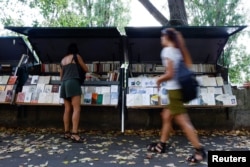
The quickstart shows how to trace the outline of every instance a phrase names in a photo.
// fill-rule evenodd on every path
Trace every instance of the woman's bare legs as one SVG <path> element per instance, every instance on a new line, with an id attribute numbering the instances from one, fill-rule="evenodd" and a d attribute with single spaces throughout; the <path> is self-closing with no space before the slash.
<path id="1" fill-rule="evenodd" d="M 78 131 L 80 116 L 81 107 L 80 103 L 81 99 L 81 96 L 75 96 L 71 98 L 72 102 L 71 103 L 73 107 L 72 123 L 72 133 L 74 133 L 73 135 L 76 140 L 79 140 L 80 136 L 76 134 L 78 133 Z M 75 134 L 77 135 L 74 135 Z"/>
<path id="2" fill-rule="evenodd" d="M 176 115 L 175 118 L 176 123 L 177 123 L 186 135 L 189 141 L 190 141 L 194 148 L 198 148 L 202 147 L 202 146 L 198 138 L 198 136 L 191 122 L 190 121 L 189 116 L 186 114 L 178 114 L 180 115 Z"/>
<path id="3" fill-rule="evenodd" d="M 170 110 L 165 108 L 165 110 L 164 108 L 161 114 L 162 120 L 162 126 L 161 133 L 160 142 L 164 143 L 168 140 L 170 132 L 171 132 L 172 128 L 172 120 L 173 118 L 170 112 Z"/>
<path id="4" fill-rule="evenodd" d="M 197 134 L 191 122 L 190 121 L 188 114 L 184 113 L 186 114 L 180 114 L 175 116 L 174 118 L 176 122 L 180 127 L 186 135 L 188 139 L 191 143 L 195 149 L 200 149 L 202 148 L 202 144 L 200 142 Z M 196 153 L 194 158 L 197 160 L 202 160 L 204 157 L 200 154 L 198 154 Z"/>
<path id="5" fill-rule="evenodd" d="M 64 113 L 63 117 L 64 127 L 64 131 L 66 132 L 70 132 L 70 123 L 71 109 L 71 102 L 69 100 L 65 99 L 64 100 Z"/>

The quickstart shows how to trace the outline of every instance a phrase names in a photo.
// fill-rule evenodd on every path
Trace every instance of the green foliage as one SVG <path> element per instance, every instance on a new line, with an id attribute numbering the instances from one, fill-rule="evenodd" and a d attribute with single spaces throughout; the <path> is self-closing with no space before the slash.
<path id="1" fill-rule="evenodd" d="M 229 26 L 246 25 L 247 21 L 246 9 L 242 4 L 242 0 L 190 0 L 185 2 L 189 20 L 191 25 L 198 26 Z M 250 56 L 247 52 L 245 48 L 237 44 L 239 36 L 247 35 L 240 31 L 240 33 L 232 36 L 230 38 L 228 41 L 223 54 L 218 60 L 218 64 L 223 65 L 229 69 L 229 75 L 231 83 L 240 83 L 244 82 L 242 76 L 248 77 L 248 79 L 250 75 L 249 70 L 250 60 L 246 58 Z"/>
<path id="2" fill-rule="evenodd" d="M 114 26 L 123 31 L 122 28 L 128 24 L 130 19 L 129 10 L 129 6 L 130 0 L 125 1 L 121 0 L 12 0 L 11 2 L 8 0 L 2 0 L 0 3 L 0 7 L 1 11 L 3 11 L 0 15 L 0 21 L 6 26 L 22 26 L 26 24 L 27 20 L 22 20 L 22 16 L 26 14 L 23 10 L 24 7 L 37 12 L 38 16 L 35 17 L 31 22 L 32 26 L 40 26 L 47 27 L 45 26 L 58 27 L 91 27 L 95 26 L 102 27 Z M 11 16 L 10 12 L 13 7 L 19 11 L 14 14 L 20 18 L 14 19 Z"/>

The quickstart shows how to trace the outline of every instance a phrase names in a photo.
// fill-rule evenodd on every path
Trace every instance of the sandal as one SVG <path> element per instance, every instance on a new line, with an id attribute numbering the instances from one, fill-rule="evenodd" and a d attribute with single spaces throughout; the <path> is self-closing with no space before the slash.
<path id="1" fill-rule="evenodd" d="M 198 148 L 200 149 L 195 149 L 195 150 L 194 154 L 187 158 L 186 160 L 189 162 L 196 163 L 201 161 L 205 159 L 206 157 L 206 153 L 204 149 L 205 148 Z M 202 158 L 200 159 L 201 158 L 196 158 L 198 157 L 197 156 Z"/>
<path id="2" fill-rule="evenodd" d="M 148 145 L 147 146 L 147 151 L 159 153 L 165 153 L 166 145 L 166 143 L 158 142 L 160 143 L 152 143 Z"/>
<path id="3" fill-rule="evenodd" d="M 86 138 L 82 138 L 78 133 L 71 133 L 71 137 L 70 137 L 72 141 L 72 142 L 77 143 L 82 143 L 86 141 Z M 79 138 L 78 139 L 74 136 L 79 136 Z"/>
<path id="4" fill-rule="evenodd" d="M 71 137 L 71 133 L 68 131 L 67 130 L 64 134 L 63 138 L 66 139 L 70 139 Z"/>

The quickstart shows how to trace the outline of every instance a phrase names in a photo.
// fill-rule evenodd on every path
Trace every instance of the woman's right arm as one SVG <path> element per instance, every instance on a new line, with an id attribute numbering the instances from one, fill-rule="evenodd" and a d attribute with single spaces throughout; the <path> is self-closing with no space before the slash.
<path id="1" fill-rule="evenodd" d="M 78 61 L 82 69 L 86 72 L 88 72 L 89 71 L 87 66 L 83 60 L 81 56 L 77 55 Z"/>

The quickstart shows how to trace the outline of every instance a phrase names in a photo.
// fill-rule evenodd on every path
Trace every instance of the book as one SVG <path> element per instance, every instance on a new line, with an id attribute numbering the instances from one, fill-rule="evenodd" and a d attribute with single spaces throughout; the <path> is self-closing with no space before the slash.
<path id="1" fill-rule="evenodd" d="M 235 95 L 223 94 L 218 94 L 220 95 L 215 95 L 216 104 L 219 105 L 237 105 L 236 95 L 235 97 Z"/>
<path id="2" fill-rule="evenodd" d="M 14 86 L 15 85 L 6 85 L 5 89 L 6 91 L 11 90 L 13 90 Z"/>
<path id="3" fill-rule="evenodd" d="M 39 75 L 33 75 L 31 79 L 31 84 L 37 84 L 38 83 Z"/>
<path id="4" fill-rule="evenodd" d="M 46 84 L 44 88 L 43 92 L 47 93 L 51 93 L 52 91 L 53 85 L 50 85 Z"/>
<path id="5" fill-rule="evenodd" d="M 24 102 L 25 97 L 25 93 L 23 92 L 18 92 L 16 102 Z"/>
<path id="6" fill-rule="evenodd" d="M 118 103 L 118 85 L 111 85 L 110 92 L 111 90 L 110 97 L 110 104 L 112 104 L 117 105 Z"/>
<path id="7" fill-rule="evenodd" d="M 102 104 L 107 105 L 111 104 L 110 103 L 110 101 L 111 97 L 110 92 L 107 92 L 102 94 L 103 95 L 103 99 Z"/>
<path id="8" fill-rule="evenodd" d="M 58 93 L 59 91 L 59 86 L 61 85 L 59 85 L 55 84 L 57 85 L 52 85 L 52 87 L 51 92 L 54 93 Z"/>
<path id="9" fill-rule="evenodd" d="M 221 76 L 217 76 L 216 78 L 215 76 L 216 80 L 217 86 L 223 86 L 224 84 L 223 78 Z"/>
<path id="10" fill-rule="evenodd" d="M 32 92 L 25 92 L 25 97 L 24 102 L 26 103 L 30 103 L 31 100 Z"/>
<path id="11" fill-rule="evenodd" d="M 142 105 L 149 106 L 150 104 L 150 94 L 142 94 Z"/>
<path id="12" fill-rule="evenodd" d="M 7 89 L 6 94 L 5 102 L 11 102 L 12 100 L 13 94 L 13 90 L 8 90 Z"/>
<path id="13" fill-rule="evenodd" d="M 36 91 L 37 85 L 24 85 L 22 88 L 22 92 L 32 92 L 32 93 Z"/>
<path id="14" fill-rule="evenodd" d="M 39 95 L 39 93 L 37 92 L 33 92 L 31 96 L 31 98 L 30 102 L 33 103 L 38 103 Z"/>
<path id="15" fill-rule="evenodd" d="M 60 97 L 59 93 L 55 92 L 54 91 L 53 96 L 52 103 L 55 104 L 59 104 L 60 102 Z"/>
<path id="16" fill-rule="evenodd" d="M 227 94 L 232 95 L 233 93 L 232 94 L 232 89 L 230 84 L 224 84 L 223 86 L 224 94 Z"/>
<path id="17" fill-rule="evenodd" d="M 46 103 L 47 93 L 43 92 L 40 92 L 38 96 L 38 98 L 37 102 L 40 103 Z"/>
<path id="18" fill-rule="evenodd" d="M 40 84 L 49 84 L 50 82 L 50 80 L 51 76 L 39 76 L 38 81 L 37 83 Z"/>
<path id="19" fill-rule="evenodd" d="M 5 102 L 6 96 L 7 95 L 7 91 L 0 91 L 0 102 Z"/>
<path id="20" fill-rule="evenodd" d="M 6 88 L 6 86 L 4 85 L 0 85 L 0 91 L 4 91 Z"/>
<path id="21" fill-rule="evenodd" d="M 8 75 L 2 75 L 4 76 L 0 76 L 0 84 L 7 84 L 8 81 L 10 76 Z"/>
<path id="22" fill-rule="evenodd" d="M 44 91 L 45 85 L 46 84 L 37 84 L 36 91 L 37 92 L 39 93 Z"/>
<path id="23" fill-rule="evenodd" d="M 92 100 L 91 98 L 91 104 L 97 104 L 97 102 L 98 94 L 96 93 L 92 93 L 92 98 L 91 96 Z"/>
<path id="24" fill-rule="evenodd" d="M 7 84 L 12 85 L 14 85 L 16 82 L 18 77 L 16 76 L 10 76 L 8 81 Z"/>
<path id="25" fill-rule="evenodd" d="M 84 104 L 91 104 L 92 98 L 92 93 L 85 93 L 84 96 Z"/>
<path id="26" fill-rule="evenodd" d="M 103 94 L 99 94 L 98 93 L 97 98 L 96 104 L 102 104 L 103 98 Z"/>
<path id="27" fill-rule="evenodd" d="M 200 105 L 215 105 L 215 98 L 213 93 L 204 93 L 200 94 L 199 99 L 200 97 Z"/>
<path id="28" fill-rule="evenodd" d="M 159 105 L 159 95 L 157 94 L 151 94 L 150 97 L 150 105 Z"/>
<path id="29" fill-rule="evenodd" d="M 134 102 L 134 94 L 126 94 L 126 106 L 134 106 L 135 105 Z"/>

